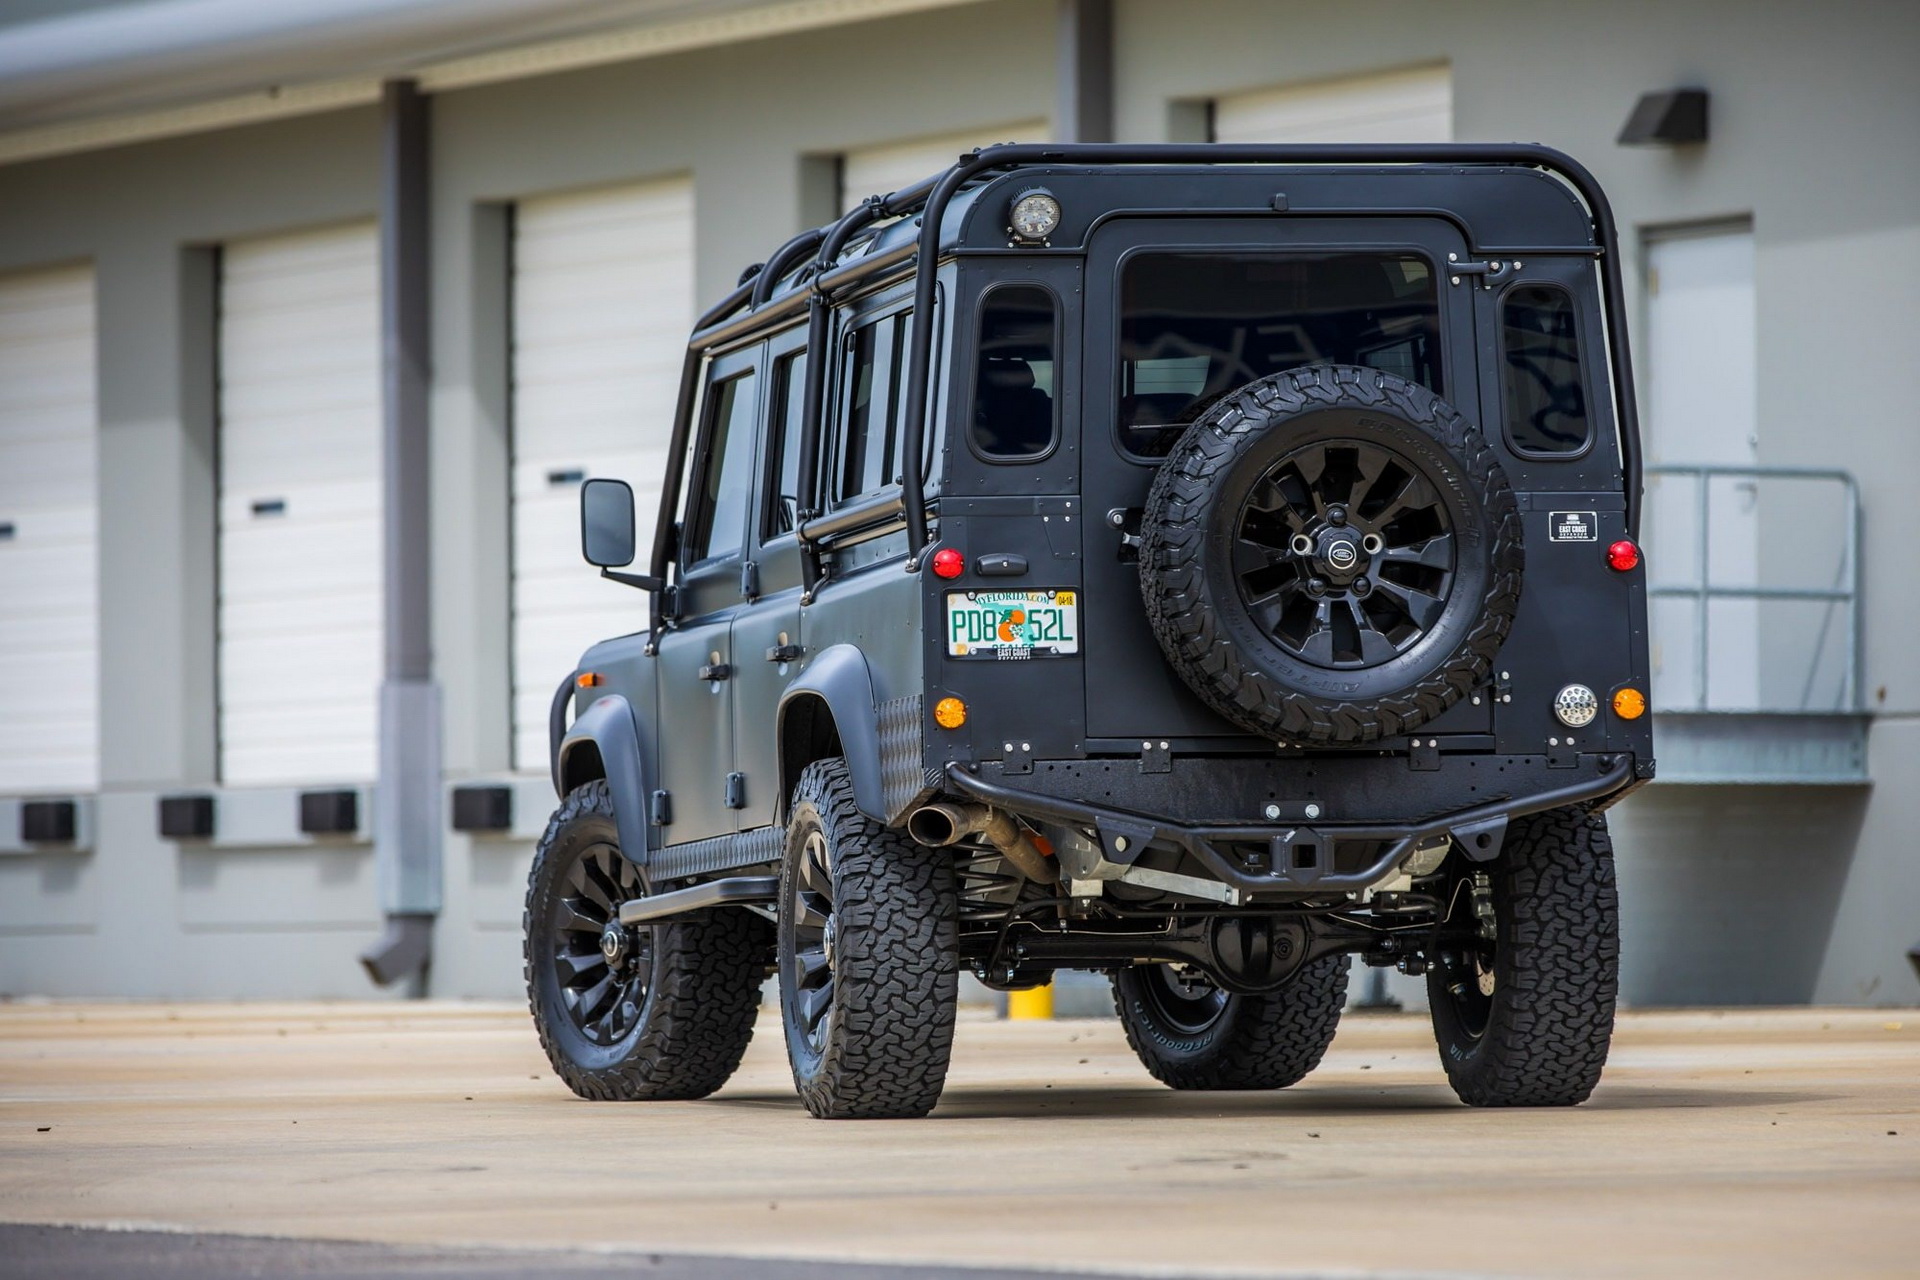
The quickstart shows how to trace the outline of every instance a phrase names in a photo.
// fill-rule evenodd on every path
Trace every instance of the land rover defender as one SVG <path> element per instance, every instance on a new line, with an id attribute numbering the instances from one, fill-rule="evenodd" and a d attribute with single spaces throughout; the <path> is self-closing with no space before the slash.
<path id="1" fill-rule="evenodd" d="M 634 633 L 595 644 L 557 689 L 550 720 L 556 811 L 530 872 L 524 956 L 533 1017 L 556 1071 L 580 1095 L 603 1099 L 697 1098 L 717 1090 L 739 1063 L 773 972 L 797 1091 L 821 1118 L 920 1116 L 938 1101 L 950 1055 L 959 973 L 1014 991 L 1071 968 L 1107 972 L 1128 1039 L 1151 1074 L 1176 1089 L 1272 1089 L 1296 1083 L 1319 1063 L 1344 1007 L 1351 957 L 1426 977 L 1441 1062 L 1458 1096 L 1473 1105 L 1568 1105 L 1587 1098 L 1605 1064 L 1615 1000 L 1619 922 L 1604 810 L 1652 776 L 1645 581 L 1636 540 L 1641 471 L 1615 231 L 1604 194 L 1576 161 L 1541 146 L 1006 145 L 988 148 L 784 244 L 698 322 L 689 344 L 646 572 L 637 573 L 633 490 L 601 477 L 582 486 L 583 553 L 611 583 L 637 589 Z"/>

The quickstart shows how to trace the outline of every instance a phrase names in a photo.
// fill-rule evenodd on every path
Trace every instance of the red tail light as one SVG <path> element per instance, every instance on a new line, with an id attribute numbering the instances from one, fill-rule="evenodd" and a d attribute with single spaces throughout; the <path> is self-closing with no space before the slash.
<path id="1" fill-rule="evenodd" d="M 965 572 L 965 556 L 955 548 L 944 548 L 934 554 L 931 563 L 932 571 L 939 577 L 945 579 L 955 579 Z"/>
<path id="2" fill-rule="evenodd" d="M 1618 572 L 1626 572 L 1638 567 L 1641 561 L 1641 553 L 1636 544 L 1629 540 L 1622 539 L 1610 545 L 1606 554 L 1607 562 L 1610 568 Z"/>

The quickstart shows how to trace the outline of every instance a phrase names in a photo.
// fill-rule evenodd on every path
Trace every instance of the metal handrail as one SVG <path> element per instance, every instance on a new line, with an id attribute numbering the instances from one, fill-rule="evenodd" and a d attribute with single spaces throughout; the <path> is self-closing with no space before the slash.
<path id="1" fill-rule="evenodd" d="M 1861 508 L 1858 482 L 1851 473 L 1842 469 L 1708 464 L 1671 464 L 1647 466 L 1646 476 L 1689 476 L 1695 479 L 1697 500 L 1697 581 L 1690 585 L 1649 586 L 1649 596 L 1694 599 L 1696 619 L 1693 710 L 1707 711 L 1710 601 L 1718 599 L 1811 600 L 1846 606 L 1849 632 L 1842 702 L 1849 710 L 1863 711 L 1865 702 L 1860 674 L 1864 665 L 1860 551 L 1861 543 Z M 1835 576 L 1846 583 L 1829 588 L 1726 586 L 1712 582 L 1710 555 L 1712 481 L 1717 478 L 1819 481 L 1839 484 L 1846 504 L 1842 563 Z M 1800 710 L 1809 710 L 1814 682 L 1821 665 L 1834 612 L 1830 607 L 1822 618 L 1802 692 Z"/>

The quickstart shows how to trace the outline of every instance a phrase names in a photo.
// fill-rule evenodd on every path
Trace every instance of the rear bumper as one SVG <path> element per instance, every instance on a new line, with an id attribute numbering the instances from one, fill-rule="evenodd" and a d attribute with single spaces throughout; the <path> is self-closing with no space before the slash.
<path id="1" fill-rule="evenodd" d="M 1281 819 L 1250 825 L 1184 822 L 1010 784 L 1004 777 L 990 780 L 960 763 L 946 766 L 947 784 L 957 793 L 1031 819 L 1096 830 L 1108 860 L 1129 865 L 1152 845 L 1186 851 L 1239 896 L 1239 900 L 1313 897 L 1364 890 L 1388 878 L 1412 850 L 1444 836 L 1452 839 L 1474 860 L 1489 860 L 1498 854 L 1510 820 L 1561 807 L 1613 798 L 1636 785 L 1635 757 L 1610 753 L 1581 756 L 1567 783 L 1551 788 L 1499 798 L 1414 821 L 1364 822 L 1318 820 L 1317 806 L 1284 805 Z"/>

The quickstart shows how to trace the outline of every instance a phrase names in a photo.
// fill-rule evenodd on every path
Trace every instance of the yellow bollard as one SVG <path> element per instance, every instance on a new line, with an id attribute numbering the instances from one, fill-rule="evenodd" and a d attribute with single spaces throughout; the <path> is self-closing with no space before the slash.
<path id="1" fill-rule="evenodd" d="M 1053 987 L 1050 983 L 1026 990 L 1014 991 L 1008 994 L 1008 1019 L 1013 1020 L 1051 1020 L 1054 1015 Z"/>

